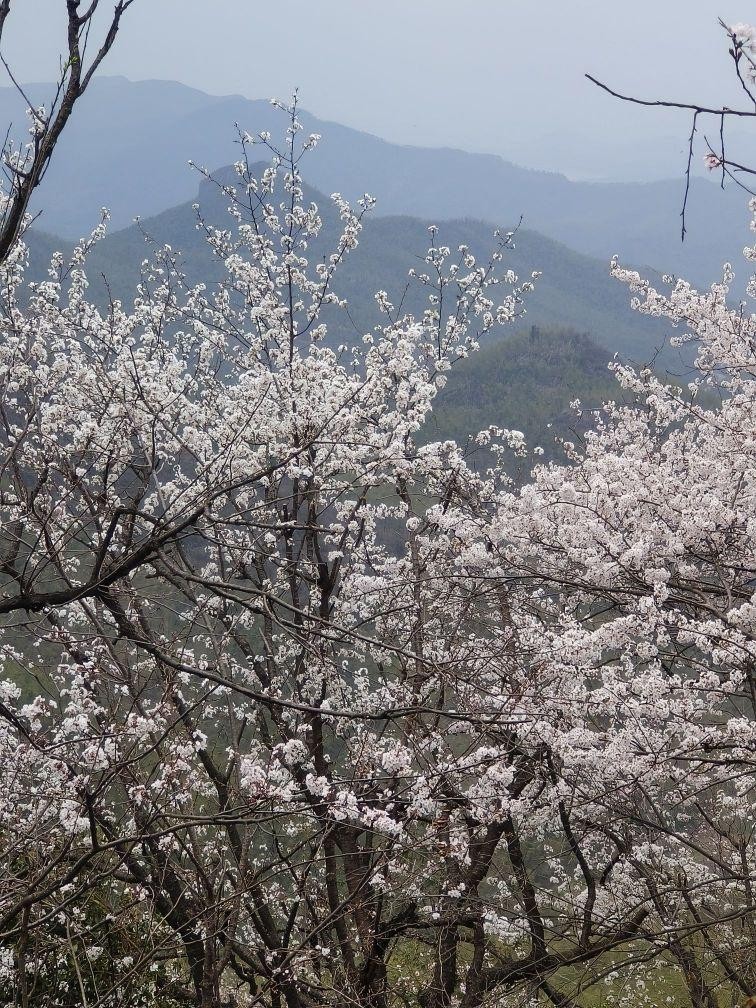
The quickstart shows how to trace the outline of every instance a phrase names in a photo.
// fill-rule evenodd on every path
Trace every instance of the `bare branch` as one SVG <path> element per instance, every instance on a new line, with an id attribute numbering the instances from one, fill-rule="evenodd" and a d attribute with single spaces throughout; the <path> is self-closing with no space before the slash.
<path id="1" fill-rule="evenodd" d="M 11 0 L 0 0 L 0 42 L 2 39 L 2 35 L 4 26 L 9 13 L 10 12 Z"/>
<path id="2" fill-rule="evenodd" d="M 12 82 L 30 109 L 35 126 L 33 137 L 19 168 L 13 171 L 10 191 L 0 227 L 0 262 L 4 261 L 24 228 L 28 209 L 33 193 L 42 181 L 53 156 L 57 144 L 79 100 L 86 90 L 94 75 L 114 45 L 120 28 L 122 16 L 135 0 L 117 0 L 105 38 L 88 68 L 83 68 L 84 42 L 100 0 L 94 0 L 83 14 L 79 12 L 81 0 L 65 0 L 67 13 L 66 57 L 49 114 L 45 119 L 34 109 L 16 80 L 5 58 L 1 59 Z M 4 25 L 10 10 L 11 0 L 0 0 L 0 42 Z M 6 163 L 13 154 L 6 146 Z"/>
<path id="3" fill-rule="evenodd" d="M 712 107 L 701 104 L 670 101 L 666 100 L 646 100 L 618 92 L 586 72 L 585 77 L 594 84 L 612 96 L 626 102 L 648 107 L 660 107 L 684 110 L 700 114 L 707 114 L 719 117 L 723 115 L 744 118 L 756 118 L 756 110 L 750 111 L 730 108 L 726 106 L 718 107 Z"/>

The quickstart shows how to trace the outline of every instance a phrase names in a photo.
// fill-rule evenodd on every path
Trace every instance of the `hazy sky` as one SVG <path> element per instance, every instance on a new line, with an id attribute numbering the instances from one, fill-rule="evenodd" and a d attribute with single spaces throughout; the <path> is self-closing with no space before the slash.
<path id="1" fill-rule="evenodd" d="M 567 172 L 599 175 L 625 158 L 643 165 L 651 134 L 672 136 L 671 146 L 657 149 L 674 159 L 682 149 L 686 123 L 679 118 L 619 105 L 583 79 L 586 71 L 636 94 L 721 101 L 728 83 L 726 45 L 716 18 L 748 20 L 746 3 L 729 10 L 707 0 L 469 0 L 277 0 L 136 0 L 104 72 L 134 78 L 172 78 L 216 94 L 235 92 L 250 97 L 286 96 L 298 86 L 303 105 L 314 113 L 401 142 L 426 145 L 442 144 L 498 153 L 532 164 L 562 159 Z M 49 80 L 57 69 L 63 0 L 15 0 L 4 53 L 23 80 Z M 726 91 L 734 104 L 737 93 Z"/>

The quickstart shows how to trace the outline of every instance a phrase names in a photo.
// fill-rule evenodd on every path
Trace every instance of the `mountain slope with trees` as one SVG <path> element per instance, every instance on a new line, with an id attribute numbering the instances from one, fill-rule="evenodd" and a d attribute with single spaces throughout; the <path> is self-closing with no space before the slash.
<path id="1" fill-rule="evenodd" d="M 427 437 L 453 440 L 473 448 L 472 436 L 492 425 L 522 430 L 529 446 L 542 448 L 546 458 L 565 459 L 556 439 L 579 440 L 592 410 L 598 409 L 607 401 L 621 398 L 621 391 L 609 369 L 610 355 L 586 335 L 567 330 L 543 330 L 535 326 L 512 334 L 485 347 L 456 366 L 450 374 L 448 383 L 440 393 L 426 427 Z M 512 473 L 522 476 L 528 465 L 512 465 Z M 579 399 L 581 414 L 571 405 Z M 477 452 L 485 460 L 485 453 Z"/>
<path id="2" fill-rule="evenodd" d="M 527 303 L 523 326 L 586 332 L 613 353 L 646 363 L 666 343 L 670 328 L 652 319 L 639 318 L 630 308 L 626 291 L 610 277 L 607 264 L 576 252 L 537 233 L 521 227 L 514 237 L 514 248 L 506 253 L 508 263 L 523 280 L 536 270 L 541 274 Z M 413 217 L 367 217 L 358 249 L 345 260 L 336 283 L 338 293 L 350 302 L 349 318 L 331 313 L 332 337 L 335 342 L 359 338 L 380 321 L 372 291 L 384 289 L 397 304 L 404 295 L 404 310 L 419 312 L 423 309 L 425 292 L 415 284 L 405 292 L 408 267 L 415 265 L 427 246 L 429 222 Z M 189 282 L 218 282 L 223 274 L 223 264 L 211 255 L 191 203 L 185 203 L 125 229 L 109 234 L 95 247 L 88 262 L 94 296 L 106 296 L 102 277 L 106 278 L 108 293 L 125 300 L 138 281 L 140 264 L 157 246 L 168 245 L 181 253 L 180 262 Z M 445 221 L 439 230 L 439 240 L 453 249 L 464 243 L 479 257 L 490 247 L 494 224 L 469 219 Z M 203 181 L 197 197 L 205 220 L 219 227 L 228 227 L 227 201 L 215 184 Z M 310 245 L 309 254 L 313 263 L 322 255 L 339 222 L 328 196 L 306 186 L 306 199 L 318 203 L 325 221 L 324 234 Z M 32 232 L 29 238 L 34 275 L 41 276 L 52 249 L 63 243 L 48 234 Z M 674 352 L 667 350 L 662 360 L 675 372 L 685 367 Z M 233 174 L 227 169 L 216 174 L 222 184 L 231 183 Z"/>

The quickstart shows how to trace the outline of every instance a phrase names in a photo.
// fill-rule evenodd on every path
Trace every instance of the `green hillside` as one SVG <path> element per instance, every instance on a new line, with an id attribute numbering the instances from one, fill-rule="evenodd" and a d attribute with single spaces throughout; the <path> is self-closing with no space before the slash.
<path id="1" fill-rule="evenodd" d="M 620 398 L 621 391 L 608 369 L 609 354 L 587 336 L 568 330 L 543 330 L 533 327 L 516 333 L 482 349 L 452 369 L 447 385 L 440 394 L 425 434 L 429 440 L 453 439 L 464 445 L 472 434 L 491 425 L 522 430 L 530 447 L 543 447 L 545 459 L 562 457 L 557 438 L 576 440 L 590 410 L 599 408 L 607 400 Z M 525 475 L 530 463 L 524 460 L 521 465 L 513 461 L 511 472 L 517 476 Z M 582 419 L 569 404 L 579 398 L 584 412 Z M 471 449 L 485 464 L 486 454 L 470 445 Z"/>

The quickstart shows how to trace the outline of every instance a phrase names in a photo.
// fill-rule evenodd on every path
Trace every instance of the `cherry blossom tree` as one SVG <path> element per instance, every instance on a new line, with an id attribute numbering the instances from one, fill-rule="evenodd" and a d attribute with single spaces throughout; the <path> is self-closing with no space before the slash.
<path id="1" fill-rule="evenodd" d="M 528 735 L 542 745 L 557 772 L 552 804 L 571 809 L 573 834 L 582 840 L 580 901 L 591 914 L 603 907 L 598 882 L 619 906 L 630 897 L 644 907 L 642 955 L 660 953 L 676 963 L 694 1006 L 719 1005 L 723 986 L 736 998 L 754 994 L 755 908 L 753 890 L 755 868 L 753 775 L 756 746 L 754 647 L 756 472 L 754 456 L 756 317 L 727 303 L 732 270 L 727 266 L 723 281 L 702 294 L 677 279 L 662 293 L 614 262 L 613 273 L 634 291 L 637 310 L 668 319 L 696 349 L 696 371 L 686 390 L 663 383 L 650 371 L 614 365 L 619 385 L 634 398 L 630 405 L 608 404 L 581 447 L 570 446 L 571 464 L 536 467 L 528 487 L 501 495 L 487 537 L 491 544 L 489 576 L 506 587 L 509 615 L 528 656 L 533 706 L 525 722 Z M 548 699 L 535 674 L 548 676 Z"/>
<path id="2" fill-rule="evenodd" d="M 173 250 L 163 249 L 146 269 L 132 310 L 113 302 L 104 316 L 86 301 L 85 241 L 69 267 L 56 259 L 46 282 L 31 286 L 27 308 L 20 307 L 25 251 L 20 243 L 4 267 L 3 424 L 4 633 L 6 793 L 2 928 L 22 997 L 79 998 L 108 1005 L 143 996 L 127 980 L 149 981 L 146 996 L 207 1006 L 232 1002 L 234 984 L 253 1000 L 294 1005 L 349 997 L 365 1005 L 384 1002 L 396 939 L 445 932 L 446 879 L 430 868 L 444 849 L 454 866 L 458 841 L 444 808 L 461 800 L 443 788 L 465 781 L 487 752 L 458 752 L 450 727 L 486 710 L 473 671 L 483 662 L 468 628 L 478 590 L 462 576 L 447 581 L 443 561 L 458 549 L 446 534 L 428 551 L 414 501 L 433 498 L 445 513 L 456 499 L 488 492 L 451 443 L 418 448 L 413 441 L 452 362 L 473 350 L 479 334 L 516 316 L 525 289 L 500 262 L 510 237 L 502 234 L 488 264 L 433 242 L 417 282 L 429 289 L 429 309 L 419 320 L 399 315 L 382 292 L 377 296 L 387 324 L 356 349 L 330 347 L 320 312 L 342 306 L 332 286 L 335 269 L 356 243 L 369 196 L 355 212 L 335 196 L 344 229 L 331 256 L 311 269 L 304 254 L 322 226 L 316 206 L 303 206 L 298 163 L 316 137 L 299 144 L 295 107 L 291 107 L 288 150 L 272 149 L 273 165 L 258 183 L 250 174 L 245 136 L 237 190 L 227 190 L 234 227 L 222 232 L 197 219 L 228 275 L 218 290 L 187 289 Z M 54 985 L 62 956 L 73 963 L 68 993 Z M 446 951 L 437 993 L 430 985 L 430 1004 L 449 987 Z M 481 879 L 496 846 L 481 836 Z M 440 778 L 433 767 L 442 744 L 451 766 Z M 446 712 L 451 689 L 469 712 Z"/>

